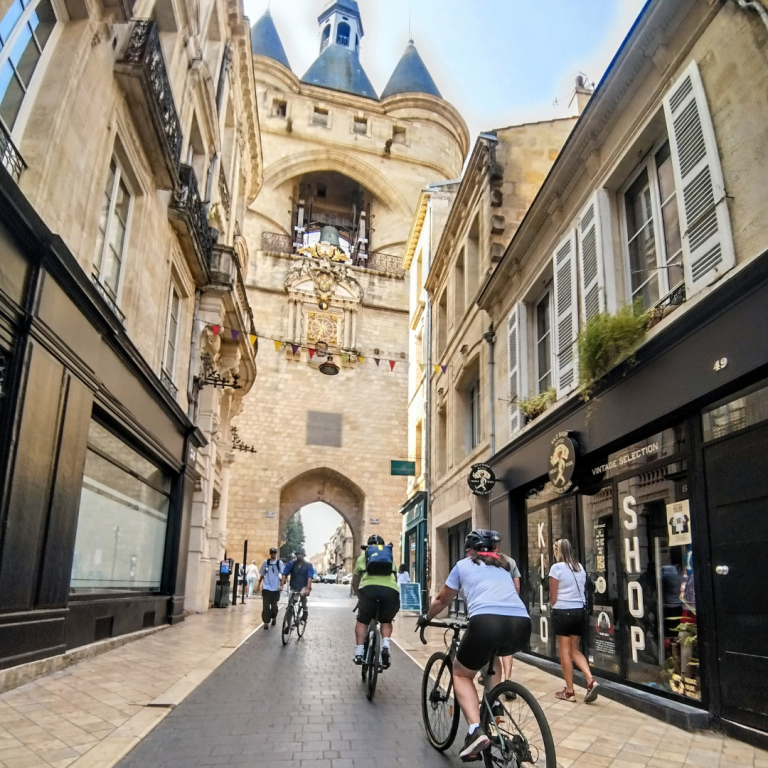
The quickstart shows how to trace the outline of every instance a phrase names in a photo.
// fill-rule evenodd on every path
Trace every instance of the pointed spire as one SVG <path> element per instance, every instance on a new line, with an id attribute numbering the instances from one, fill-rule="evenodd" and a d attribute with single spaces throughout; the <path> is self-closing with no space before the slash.
<path id="1" fill-rule="evenodd" d="M 423 93 L 437 97 L 442 98 L 441 94 L 425 65 L 414 44 L 413 40 L 410 40 L 387 85 L 381 95 L 382 99 L 392 95 L 403 93 Z"/>
<path id="2" fill-rule="evenodd" d="M 253 54 L 268 57 L 280 63 L 290 70 L 290 65 L 276 27 L 268 9 L 254 25 L 251 30 L 251 42 Z"/>

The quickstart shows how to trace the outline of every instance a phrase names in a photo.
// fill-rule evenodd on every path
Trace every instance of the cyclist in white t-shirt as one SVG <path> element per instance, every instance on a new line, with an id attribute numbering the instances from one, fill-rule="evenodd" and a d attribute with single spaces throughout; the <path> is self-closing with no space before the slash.
<path id="1" fill-rule="evenodd" d="M 490 746 L 490 739 L 480 728 L 480 702 L 473 682 L 477 672 L 488 664 L 492 655 L 505 656 L 521 650 L 527 645 L 531 632 L 531 623 L 525 606 L 518 595 L 509 572 L 509 564 L 493 550 L 493 531 L 475 530 L 468 534 L 465 541 L 468 557 L 458 561 L 450 573 L 440 594 L 436 597 L 428 611 L 419 618 L 419 625 L 423 626 L 449 606 L 460 590 L 464 595 L 469 619 L 468 626 L 461 639 L 453 669 L 455 694 L 469 727 L 460 756 L 463 760 L 472 759 Z M 500 665 L 496 665 L 493 684 L 501 682 Z"/>
<path id="2" fill-rule="evenodd" d="M 585 674 L 587 682 L 587 692 L 584 699 L 585 703 L 593 702 L 597 697 L 598 684 L 592 675 L 587 661 L 579 648 L 580 640 L 587 622 L 586 607 L 586 570 L 576 559 L 569 539 L 558 539 L 553 546 L 556 561 L 549 571 L 550 601 L 552 608 L 552 618 L 553 630 L 557 637 L 561 663 L 565 681 L 565 688 L 554 695 L 560 700 L 575 702 L 576 696 L 573 686 L 573 663 Z"/>

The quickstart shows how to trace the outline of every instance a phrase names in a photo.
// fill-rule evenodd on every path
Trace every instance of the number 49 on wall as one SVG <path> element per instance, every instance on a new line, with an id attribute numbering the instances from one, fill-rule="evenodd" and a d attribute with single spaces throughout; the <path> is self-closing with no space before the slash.
<path id="1" fill-rule="evenodd" d="M 713 367 L 714 371 L 718 372 L 722 370 L 727 367 L 728 363 L 728 358 L 724 357 L 716 361 Z"/>

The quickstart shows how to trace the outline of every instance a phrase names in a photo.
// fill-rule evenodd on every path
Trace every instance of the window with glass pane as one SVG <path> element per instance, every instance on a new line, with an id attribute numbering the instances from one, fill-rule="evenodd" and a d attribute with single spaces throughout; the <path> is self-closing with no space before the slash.
<path id="1" fill-rule="evenodd" d="M 711 406 L 703 414 L 703 437 L 705 441 L 713 440 L 768 420 L 768 386 L 760 384 L 726 401 Z"/>
<path id="2" fill-rule="evenodd" d="M 622 598 L 626 628 L 624 636 L 628 680 L 694 699 L 700 699 L 699 669 L 696 608 L 691 541 L 691 517 L 688 499 L 688 481 L 683 463 L 679 462 L 637 475 L 617 484 L 621 543 L 619 547 L 624 586 Z"/>
<path id="3" fill-rule="evenodd" d="M 648 157 L 624 194 L 627 251 L 628 251 L 630 283 L 633 302 L 640 301 L 644 309 L 651 307 L 670 291 L 683 282 L 682 247 L 677 198 L 669 142 L 665 141 L 658 150 Z"/>
<path id="4" fill-rule="evenodd" d="M 146 592 L 160 590 L 169 508 L 170 477 L 96 422 L 92 420 L 89 432 L 88 447 L 82 485 L 70 589 L 72 593 Z"/>
<path id="5" fill-rule="evenodd" d="M 537 392 L 540 394 L 552 388 L 552 352 L 550 301 L 550 295 L 548 291 L 536 306 L 536 342 L 537 364 Z"/>
<path id="6" fill-rule="evenodd" d="M 469 449 L 472 450 L 480 443 L 480 386 L 478 380 L 471 388 L 469 392 Z"/>
<path id="7" fill-rule="evenodd" d="M 551 627 L 549 607 L 549 582 L 548 575 L 551 564 L 551 546 L 548 521 L 548 506 L 528 513 L 527 518 L 528 564 L 526 603 L 531 620 L 532 628 L 530 640 L 530 651 L 547 656 L 552 655 L 553 639 L 551 635 Z"/>
<path id="8" fill-rule="evenodd" d="M 28 3 L 15 0 L 0 21 L 0 117 L 8 130 L 12 130 L 16 121 L 24 98 L 29 89 L 32 78 L 56 22 L 56 17 L 50 0 Z"/>
<path id="9" fill-rule="evenodd" d="M 175 361 L 178 338 L 181 303 L 181 299 L 174 285 L 170 293 L 167 324 L 165 353 L 163 366 L 165 370 L 172 378 L 175 370 Z"/>
<path id="10" fill-rule="evenodd" d="M 114 300 L 117 296 L 126 242 L 126 235 L 131 204 L 131 196 L 124 180 L 121 168 L 113 158 L 110 164 L 109 172 L 101 207 L 95 266 L 96 275 Z"/>

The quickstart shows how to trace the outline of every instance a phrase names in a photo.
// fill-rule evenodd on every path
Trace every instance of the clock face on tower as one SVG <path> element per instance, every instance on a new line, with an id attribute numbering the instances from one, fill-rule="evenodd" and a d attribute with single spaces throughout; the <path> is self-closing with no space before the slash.
<path id="1" fill-rule="evenodd" d="M 333 345 L 338 343 L 338 329 L 339 317 L 328 313 L 313 312 L 309 312 L 307 316 L 307 342 L 313 342 L 322 341 L 328 344 Z"/>

